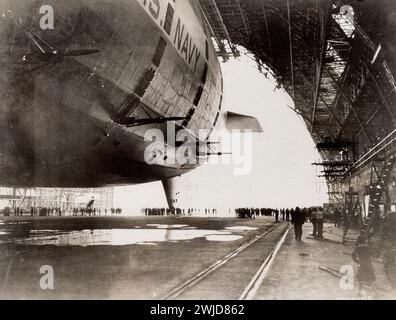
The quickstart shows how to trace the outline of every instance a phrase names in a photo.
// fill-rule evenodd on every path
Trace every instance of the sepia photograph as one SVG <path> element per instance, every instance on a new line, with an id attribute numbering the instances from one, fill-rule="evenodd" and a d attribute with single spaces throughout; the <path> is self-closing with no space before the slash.
<path id="1" fill-rule="evenodd" d="M 396 300 L 396 0 L 0 0 L 0 300 L 100 300 L 147 301 L 141 318 L 245 317 L 257 302 L 281 300 Z"/>

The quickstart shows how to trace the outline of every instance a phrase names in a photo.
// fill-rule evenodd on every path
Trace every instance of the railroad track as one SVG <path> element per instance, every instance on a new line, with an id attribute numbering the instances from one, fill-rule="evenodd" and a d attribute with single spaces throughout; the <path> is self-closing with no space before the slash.
<path id="1" fill-rule="evenodd" d="M 199 283 L 205 279 L 215 271 L 225 266 L 229 262 L 261 239 L 277 229 L 277 226 L 273 226 L 260 235 L 256 236 L 222 258 L 218 260 L 211 265 L 184 282 L 161 298 L 164 300 L 173 300 L 178 298 L 183 295 L 187 291 L 192 291 Z M 292 226 L 289 226 L 276 241 L 269 255 L 266 256 L 264 261 L 258 270 L 251 279 L 249 283 L 240 295 L 239 300 L 249 300 L 253 299 L 257 290 L 260 286 L 262 282 L 287 235 Z"/>

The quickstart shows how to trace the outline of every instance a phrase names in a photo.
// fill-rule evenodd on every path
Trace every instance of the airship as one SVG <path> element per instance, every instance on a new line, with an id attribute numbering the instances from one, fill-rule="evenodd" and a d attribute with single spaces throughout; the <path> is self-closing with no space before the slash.
<path id="1" fill-rule="evenodd" d="M 179 132 L 188 132 L 192 139 L 188 143 L 195 145 L 197 158 L 210 156 L 210 134 L 216 127 L 222 115 L 223 83 L 220 63 L 207 25 L 198 2 L 192 0 L 0 0 L 0 184 L 4 186 L 80 188 L 138 184 L 156 181 L 163 181 L 169 205 L 174 207 L 177 203 L 174 179 L 196 168 L 202 161 L 178 161 L 176 149 L 187 142 L 176 140 Z M 147 132 L 162 131 L 166 139 L 166 151 L 147 153 L 154 140 L 147 138 Z M 207 135 L 197 134 L 203 130 Z"/>

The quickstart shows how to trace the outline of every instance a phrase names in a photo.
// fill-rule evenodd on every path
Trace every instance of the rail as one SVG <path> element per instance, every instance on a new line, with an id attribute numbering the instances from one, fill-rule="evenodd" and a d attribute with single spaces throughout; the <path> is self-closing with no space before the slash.
<path id="1" fill-rule="evenodd" d="M 361 167 L 371 160 L 381 152 L 385 149 L 393 144 L 396 140 L 396 129 L 391 132 L 391 133 L 378 143 L 371 149 L 361 157 L 350 167 L 344 172 L 344 176 L 351 172 L 352 170 L 357 169 Z"/>

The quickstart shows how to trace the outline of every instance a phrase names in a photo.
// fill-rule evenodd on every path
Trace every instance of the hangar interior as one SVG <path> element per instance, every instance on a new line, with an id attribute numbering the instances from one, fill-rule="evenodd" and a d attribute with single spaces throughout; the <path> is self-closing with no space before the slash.
<path id="1" fill-rule="evenodd" d="M 367 232 L 380 222 L 386 212 L 396 210 L 396 170 L 395 166 L 396 112 L 395 107 L 396 89 L 394 75 L 396 71 L 396 6 L 393 0 L 378 1 L 370 0 L 358 1 L 312 0 L 199 0 L 219 55 L 225 59 L 240 55 L 236 46 L 243 46 L 256 56 L 259 68 L 264 73 L 268 73 L 268 68 L 275 74 L 278 84 L 286 90 L 295 102 L 295 110 L 304 120 L 322 158 L 322 162 L 312 164 L 320 167 L 320 175 L 326 178 L 331 206 L 342 206 L 352 215 L 358 215 L 359 223 L 366 227 Z"/>

